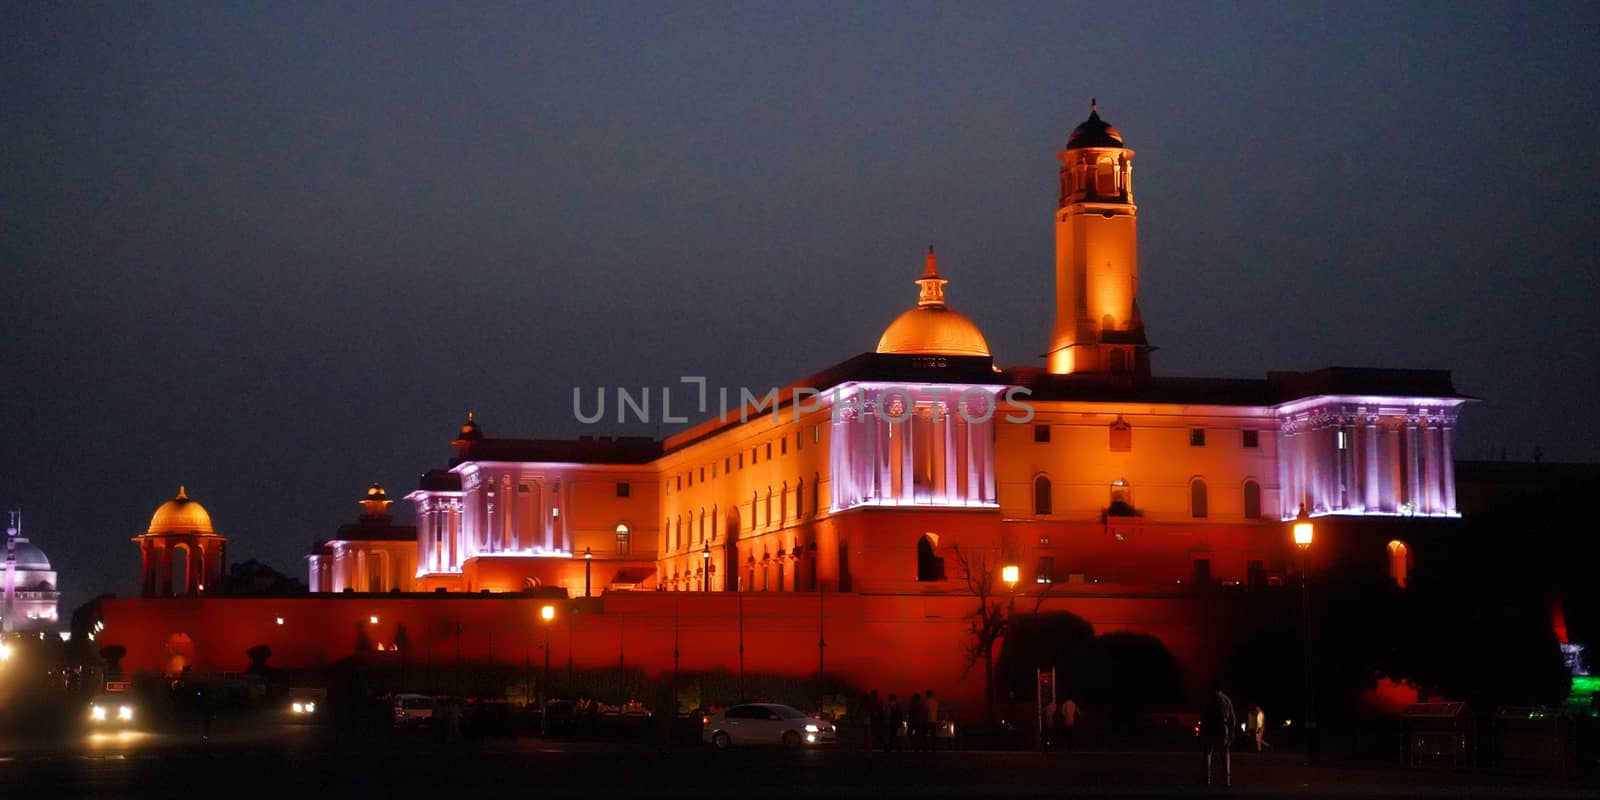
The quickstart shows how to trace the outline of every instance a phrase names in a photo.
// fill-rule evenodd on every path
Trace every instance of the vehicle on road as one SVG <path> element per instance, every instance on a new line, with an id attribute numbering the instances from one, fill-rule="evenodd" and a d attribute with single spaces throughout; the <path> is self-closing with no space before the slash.
<path id="1" fill-rule="evenodd" d="M 791 748 L 834 744 L 837 740 L 837 733 L 833 723 L 818 719 L 787 705 L 767 703 L 748 703 L 734 706 L 702 717 L 702 740 L 721 750 L 735 746 L 754 745 L 779 745 Z"/>
<path id="2" fill-rule="evenodd" d="M 289 721 L 299 723 L 312 723 L 321 718 L 322 710 L 325 706 L 326 690 L 317 688 L 291 688 L 288 693 L 288 699 L 286 709 L 289 716 Z"/>
<path id="3" fill-rule="evenodd" d="M 432 696 L 417 694 L 397 694 L 392 697 L 393 723 L 396 728 L 424 727 L 431 724 L 434 716 L 435 700 Z"/>
<path id="4" fill-rule="evenodd" d="M 98 730 L 112 730 L 129 728 L 135 723 L 138 710 L 138 705 L 133 698 L 124 693 L 110 693 L 93 696 L 88 706 L 88 718 L 91 729 Z"/>

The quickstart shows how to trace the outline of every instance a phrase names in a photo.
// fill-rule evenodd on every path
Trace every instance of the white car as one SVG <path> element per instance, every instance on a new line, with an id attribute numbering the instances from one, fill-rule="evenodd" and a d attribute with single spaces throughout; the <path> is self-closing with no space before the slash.
<path id="1" fill-rule="evenodd" d="M 137 710 L 137 706 L 132 697 L 121 694 L 99 694 L 91 699 L 88 709 L 88 717 L 91 728 L 99 730 L 128 728 L 134 724 Z"/>
<path id="2" fill-rule="evenodd" d="M 702 740 L 721 750 L 737 745 L 780 745 L 793 748 L 831 744 L 837 742 L 837 733 L 832 723 L 814 718 L 790 706 L 765 703 L 752 703 L 737 705 L 702 718 Z"/>

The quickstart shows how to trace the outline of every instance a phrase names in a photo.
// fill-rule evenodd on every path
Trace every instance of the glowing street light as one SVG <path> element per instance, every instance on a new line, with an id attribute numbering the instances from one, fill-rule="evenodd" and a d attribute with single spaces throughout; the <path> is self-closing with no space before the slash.
<path id="1" fill-rule="evenodd" d="M 1314 538 L 1314 527 L 1308 515 L 1306 507 L 1302 504 L 1300 511 L 1292 527 L 1293 540 L 1300 552 L 1300 571 L 1302 595 L 1302 620 L 1304 659 L 1304 688 L 1306 757 L 1309 764 L 1316 765 L 1321 759 L 1317 740 L 1318 732 L 1314 714 L 1314 686 L 1312 620 L 1309 591 L 1309 550 Z"/>
<path id="2" fill-rule="evenodd" d="M 379 617 L 375 615 L 369 617 L 368 623 L 376 625 L 379 621 Z"/>
<path id="3" fill-rule="evenodd" d="M 1005 565 L 1002 569 L 1002 579 L 1014 592 L 1015 584 L 1019 581 L 1020 569 L 1018 565 Z"/>
<path id="4" fill-rule="evenodd" d="M 549 731 L 548 726 L 548 690 L 550 675 L 550 624 L 554 619 L 556 610 L 553 605 L 547 604 L 540 608 L 540 617 L 543 621 L 545 637 L 544 646 L 544 674 L 539 688 L 541 736 L 548 736 Z"/>
<path id="5" fill-rule="evenodd" d="M 586 546 L 583 555 L 585 562 L 585 588 L 584 597 L 591 597 L 592 562 L 593 556 L 592 549 Z"/>
<path id="6" fill-rule="evenodd" d="M 702 559 L 702 591 L 705 592 L 709 591 L 709 578 L 711 553 L 709 549 L 709 542 L 704 544 L 700 555 Z"/>

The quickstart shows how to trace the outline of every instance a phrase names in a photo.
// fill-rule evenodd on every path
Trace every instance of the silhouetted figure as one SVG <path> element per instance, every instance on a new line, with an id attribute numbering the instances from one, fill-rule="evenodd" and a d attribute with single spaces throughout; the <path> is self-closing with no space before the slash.
<path id="1" fill-rule="evenodd" d="M 933 691 L 930 689 L 925 692 L 924 701 L 924 715 L 927 721 L 925 725 L 923 734 L 926 748 L 931 752 L 936 749 L 938 731 L 940 726 L 939 715 L 939 702 L 936 698 Z"/>
<path id="2" fill-rule="evenodd" d="M 913 693 L 909 703 L 907 715 L 907 737 L 913 751 L 921 750 L 923 742 L 923 732 L 927 725 L 926 708 L 919 694 Z"/>
<path id="3" fill-rule="evenodd" d="M 899 732 L 905 721 L 905 715 L 897 700 L 897 695 L 890 693 L 888 697 L 886 714 L 887 720 L 887 725 L 885 733 L 885 751 L 892 750 L 899 751 L 901 747 Z"/>
<path id="4" fill-rule="evenodd" d="M 1075 746 L 1075 737 L 1076 729 L 1079 718 L 1079 712 L 1075 702 L 1069 697 L 1062 702 L 1057 710 L 1058 735 L 1060 747 L 1067 752 L 1072 752 Z"/>
<path id="5" fill-rule="evenodd" d="M 1220 753 L 1223 764 L 1223 786 L 1231 786 L 1231 757 L 1230 750 L 1234 729 L 1238 724 L 1232 701 L 1219 687 L 1211 696 L 1201 718 L 1201 736 L 1205 759 L 1205 785 L 1211 785 L 1213 781 L 1213 756 Z"/>
<path id="6" fill-rule="evenodd" d="M 885 712 L 877 690 L 873 689 L 869 693 L 864 702 L 864 709 L 867 720 L 869 732 L 868 750 L 870 751 L 876 747 L 887 749 L 884 740 Z"/>

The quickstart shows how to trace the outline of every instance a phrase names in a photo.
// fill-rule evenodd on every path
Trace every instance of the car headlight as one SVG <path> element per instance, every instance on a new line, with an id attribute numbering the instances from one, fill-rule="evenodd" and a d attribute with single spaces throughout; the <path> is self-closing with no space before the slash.
<path id="1" fill-rule="evenodd" d="M 125 721 L 132 720 L 133 716 L 133 708 L 125 705 L 119 706 L 118 714 L 118 718 Z"/>
<path id="2" fill-rule="evenodd" d="M 106 708 L 96 705 L 91 707 L 91 719 L 98 721 L 104 721 L 107 717 Z"/>
<path id="3" fill-rule="evenodd" d="M 291 707 L 294 714 L 304 713 L 305 709 L 304 705 L 299 702 L 294 702 Z"/>
<path id="4" fill-rule="evenodd" d="M 311 702 L 307 702 L 305 705 L 305 710 L 307 713 L 311 713 L 315 712 L 316 708 L 315 703 Z"/>
<path id="5" fill-rule="evenodd" d="M 819 727 L 815 724 L 806 724 L 804 728 L 806 732 L 811 733 L 815 733 L 819 732 Z"/>

